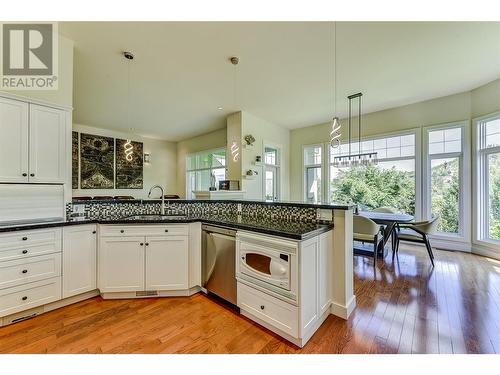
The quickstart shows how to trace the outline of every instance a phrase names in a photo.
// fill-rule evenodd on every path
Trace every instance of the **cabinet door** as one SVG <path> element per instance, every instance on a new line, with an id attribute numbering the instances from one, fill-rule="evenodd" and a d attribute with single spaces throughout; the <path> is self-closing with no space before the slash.
<path id="1" fill-rule="evenodd" d="M 96 225 L 82 225 L 73 227 L 65 227 L 63 231 L 63 298 L 65 298 L 97 289 L 96 244 Z"/>
<path id="2" fill-rule="evenodd" d="M 109 237 L 107 238 L 101 238 L 98 253 L 98 287 L 101 292 L 113 292 L 144 291 L 144 271 L 145 267 L 144 246 L 144 237 Z"/>
<path id="3" fill-rule="evenodd" d="M 28 182 L 28 104 L 23 102 L 4 98 L 0 98 L 0 182 Z"/>
<path id="4" fill-rule="evenodd" d="M 171 236 L 167 237 L 146 237 L 146 290 L 183 290 L 188 289 L 188 236 Z"/>
<path id="5" fill-rule="evenodd" d="M 30 111 L 29 142 L 29 182 L 40 183 L 65 183 L 65 172 L 69 155 L 66 151 L 66 121 L 67 113 L 64 111 L 47 107 L 30 104 Z"/>

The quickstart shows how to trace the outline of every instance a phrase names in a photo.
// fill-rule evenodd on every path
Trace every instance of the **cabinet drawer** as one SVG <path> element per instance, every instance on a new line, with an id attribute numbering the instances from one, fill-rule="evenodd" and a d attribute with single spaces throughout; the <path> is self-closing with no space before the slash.
<path id="1" fill-rule="evenodd" d="M 52 254 L 5 262 L 0 262 L 0 289 L 12 287 L 45 279 L 56 277 L 61 275 L 61 254 L 57 253 L 58 254 Z"/>
<path id="2" fill-rule="evenodd" d="M 288 334 L 293 337 L 298 338 L 298 308 L 292 305 L 238 282 L 237 293 L 238 307 L 256 317 Z"/>
<path id="3" fill-rule="evenodd" d="M 186 224 L 152 225 L 131 225 L 127 226 L 119 225 L 104 225 L 100 226 L 100 236 L 108 237 L 111 236 L 153 236 L 176 235 L 188 235 L 189 231 L 189 226 Z"/>
<path id="4" fill-rule="evenodd" d="M 0 290 L 0 316 L 5 316 L 42 305 L 56 301 L 61 299 L 61 280 L 60 276 L 55 278 L 49 279 L 11 288 Z"/>
<path id="5" fill-rule="evenodd" d="M 0 257 L 2 257 L 1 253 L 5 250 L 17 249 L 42 244 L 53 244 L 55 251 L 61 251 L 62 232 L 62 228 L 48 228 L 50 229 L 45 229 L 29 231 L 19 231 L 0 234 Z"/>
<path id="6" fill-rule="evenodd" d="M 24 246 L 16 246 L 11 248 L 0 250 L 0 264 L 5 261 L 9 261 L 17 259 L 23 259 L 28 258 L 33 256 L 37 256 L 61 252 L 61 246 L 59 242 L 48 242 L 50 243 L 32 244 L 27 244 Z"/>

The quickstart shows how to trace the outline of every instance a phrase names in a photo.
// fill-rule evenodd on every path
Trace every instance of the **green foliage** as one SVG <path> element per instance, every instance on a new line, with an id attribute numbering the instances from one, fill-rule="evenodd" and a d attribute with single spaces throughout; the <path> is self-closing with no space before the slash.
<path id="1" fill-rule="evenodd" d="M 331 186 L 332 196 L 332 201 L 339 202 L 352 202 L 370 209 L 385 206 L 396 207 L 399 211 L 414 215 L 415 211 L 415 177 L 414 172 L 400 171 L 395 168 L 387 169 L 383 169 L 376 166 L 364 166 L 345 170 L 339 170 L 338 178 L 333 179 Z"/>
<path id="2" fill-rule="evenodd" d="M 489 237 L 493 239 L 500 240 L 500 154 L 494 154 L 489 157 L 489 177 L 490 207 L 489 205 L 490 220 Z"/>
<path id="3" fill-rule="evenodd" d="M 458 233 L 459 229 L 459 193 L 460 189 L 459 166 L 459 158 L 448 159 L 443 163 L 432 167 L 431 172 L 431 189 L 432 211 L 432 216 L 440 215 L 440 220 L 437 231 L 449 233 Z"/>

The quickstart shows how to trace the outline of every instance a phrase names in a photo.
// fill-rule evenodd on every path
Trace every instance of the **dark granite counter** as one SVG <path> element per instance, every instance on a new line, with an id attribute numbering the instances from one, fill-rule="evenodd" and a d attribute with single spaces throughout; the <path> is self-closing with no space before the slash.
<path id="1" fill-rule="evenodd" d="M 328 231 L 333 228 L 333 223 L 324 224 L 278 220 L 267 218 L 258 218 L 239 215 L 216 215 L 202 214 L 204 215 L 188 216 L 180 218 L 154 219 L 141 220 L 129 218 L 97 219 L 69 219 L 65 221 L 58 220 L 50 221 L 22 222 L 0 225 L 0 233 L 25 230 L 30 230 L 73 225 L 94 224 L 167 224 L 199 222 L 231 228 L 256 232 L 276 236 L 297 240 L 304 240 Z"/>

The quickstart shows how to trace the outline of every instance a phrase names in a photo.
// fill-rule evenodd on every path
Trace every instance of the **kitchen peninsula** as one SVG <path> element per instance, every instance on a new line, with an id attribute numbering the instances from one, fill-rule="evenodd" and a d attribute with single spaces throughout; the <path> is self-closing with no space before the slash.
<path id="1" fill-rule="evenodd" d="M 352 211 L 348 205 L 321 205 L 287 202 L 165 200 L 165 216 L 160 215 L 162 202 L 158 200 L 114 201 L 75 201 L 66 205 L 66 220 L 31 223 L 8 223 L 0 226 L 0 250 L 2 265 L 12 270 L 1 283 L 0 312 L 2 325 L 16 322 L 99 294 L 105 299 L 186 296 L 205 291 L 202 266 L 202 224 L 230 229 L 236 232 L 236 254 L 237 304 L 242 314 L 299 346 L 305 344 L 330 313 L 346 319 L 354 308 L 352 264 Z"/>

